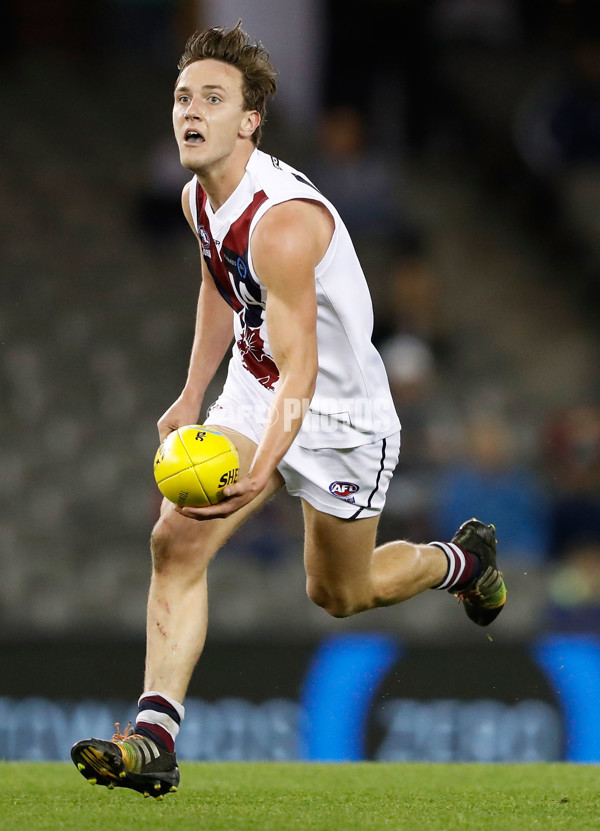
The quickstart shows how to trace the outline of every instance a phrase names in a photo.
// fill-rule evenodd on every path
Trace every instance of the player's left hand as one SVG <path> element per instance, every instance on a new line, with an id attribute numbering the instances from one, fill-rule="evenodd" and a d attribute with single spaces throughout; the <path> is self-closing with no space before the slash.
<path id="1" fill-rule="evenodd" d="M 224 518 L 235 512 L 250 502 L 264 489 L 264 485 L 251 477 L 245 477 L 236 483 L 228 486 L 223 489 L 224 498 L 216 505 L 198 508 L 190 507 L 181 508 L 176 506 L 175 510 L 183 516 L 200 521 L 218 518 Z"/>

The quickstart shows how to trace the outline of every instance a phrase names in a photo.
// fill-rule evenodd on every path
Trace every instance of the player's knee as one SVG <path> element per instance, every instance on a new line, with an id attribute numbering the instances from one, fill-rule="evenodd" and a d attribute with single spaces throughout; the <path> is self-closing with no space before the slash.
<path id="1" fill-rule="evenodd" d="M 362 610 L 366 607 L 355 599 L 351 593 L 346 591 L 340 587 L 330 587 L 325 585 L 319 581 L 309 578 L 307 581 L 307 593 L 312 602 L 324 609 L 330 615 L 337 618 L 344 618 L 353 615 Z"/>
<path id="2" fill-rule="evenodd" d="M 152 531 L 150 541 L 150 546 L 153 570 L 157 573 L 163 572 L 172 562 L 174 558 L 175 550 L 173 543 L 173 536 L 167 522 L 161 517 L 155 525 Z"/>
<path id="3" fill-rule="evenodd" d="M 154 574 L 163 574 L 183 567 L 191 577 L 193 569 L 199 570 L 201 574 L 207 567 L 210 557 L 203 547 L 201 541 L 192 544 L 187 540 L 183 539 L 179 528 L 171 520 L 170 514 L 163 514 L 156 523 L 151 534 L 150 547 Z"/>

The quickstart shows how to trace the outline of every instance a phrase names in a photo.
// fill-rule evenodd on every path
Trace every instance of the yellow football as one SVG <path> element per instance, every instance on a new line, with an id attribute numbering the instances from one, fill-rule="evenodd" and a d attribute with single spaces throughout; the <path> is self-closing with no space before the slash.
<path id="1" fill-rule="evenodd" d="M 189 425 L 180 428 L 169 434 L 159 447 L 154 460 L 154 475 L 159 489 L 166 498 L 181 507 L 203 507 L 216 504 L 223 498 L 223 489 L 238 480 L 239 473 L 239 458 L 236 448 L 223 433 L 202 425 Z"/>

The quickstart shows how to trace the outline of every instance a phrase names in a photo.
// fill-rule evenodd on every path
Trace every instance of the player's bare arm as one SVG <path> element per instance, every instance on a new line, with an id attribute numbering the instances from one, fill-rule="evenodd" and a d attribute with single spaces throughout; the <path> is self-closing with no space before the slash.
<path id="1" fill-rule="evenodd" d="M 225 499 L 217 505 L 206 508 L 185 508 L 180 511 L 185 515 L 199 520 L 226 516 L 245 505 L 261 492 L 296 436 L 314 392 L 318 368 L 316 325 L 317 309 L 314 271 L 326 252 L 334 230 L 333 218 L 323 206 L 308 201 L 294 200 L 273 206 L 258 223 L 251 240 L 253 261 L 257 274 L 267 288 L 266 320 L 271 350 L 279 371 L 279 380 L 264 432 L 247 476 L 224 490 Z"/>
<path id="2" fill-rule="evenodd" d="M 182 393 L 157 422 L 161 442 L 171 432 L 181 426 L 197 422 L 205 391 L 221 362 L 231 342 L 233 335 L 232 310 L 219 294 L 201 256 L 202 270 L 202 280 L 199 293 L 194 337 L 187 379 Z M 189 208 L 189 183 L 183 188 L 182 199 L 182 209 L 201 247 Z"/>
<path id="3" fill-rule="evenodd" d="M 270 408 L 269 418 L 247 478 L 264 484 L 288 450 L 300 427 L 314 393 L 318 368 L 317 339 L 316 335 L 317 307 L 314 270 L 327 251 L 334 229 L 333 219 L 325 207 L 316 203 L 294 200 L 273 207 L 258 224 L 252 240 L 253 261 L 258 274 L 267 287 L 266 323 L 273 356 L 280 373 L 276 394 Z"/>

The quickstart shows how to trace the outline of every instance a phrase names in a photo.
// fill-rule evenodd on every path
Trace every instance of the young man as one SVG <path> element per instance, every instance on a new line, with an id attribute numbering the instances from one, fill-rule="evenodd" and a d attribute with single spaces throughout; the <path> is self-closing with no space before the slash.
<path id="1" fill-rule="evenodd" d="M 305 523 L 304 559 L 309 597 L 333 616 L 344 617 L 371 608 L 398 603 L 430 588 L 446 589 L 462 599 L 467 615 L 480 626 L 488 625 L 502 610 L 507 592 L 496 564 L 494 527 L 472 519 L 461 526 L 450 543 L 414 544 L 398 541 L 375 547 L 377 524 L 399 450 L 399 426 L 381 359 L 371 343 L 372 307 L 366 283 L 347 232 L 335 208 L 302 174 L 258 149 L 267 97 L 275 92 L 275 74 L 262 45 L 252 45 L 239 26 L 229 32 L 216 28 L 195 34 L 187 43 L 175 89 L 173 122 L 182 164 L 195 175 L 183 192 L 183 211 L 199 243 L 204 267 L 188 378 L 181 395 L 157 423 L 161 441 L 177 427 L 198 422 L 204 392 L 235 337 L 225 388 L 204 421 L 229 436 L 239 451 L 241 479 L 224 490 L 226 499 L 213 507 L 180 509 L 165 500 L 152 537 L 153 572 L 148 602 L 146 675 L 134 732 L 108 740 L 88 739 L 73 746 L 72 758 L 89 782 L 131 788 L 154 798 L 177 789 L 179 778 L 174 743 L 184 712 L 183 699 L 205 641 L 207 617 L 207 565 L 232 532 L 285 484 L 289 492 L 301 498 Z"/>

